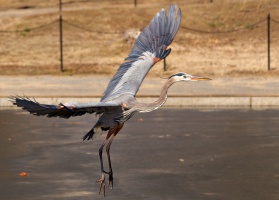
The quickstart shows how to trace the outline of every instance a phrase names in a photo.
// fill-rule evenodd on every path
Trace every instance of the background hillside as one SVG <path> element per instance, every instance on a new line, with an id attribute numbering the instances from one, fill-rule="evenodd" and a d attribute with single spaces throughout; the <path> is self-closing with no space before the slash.
<path id="1" fill-rule="evenodd" d="M 171 47 L 173 51 L 167 59 L 167 71 L 163 71 L 163 61 L 156 65 L 148 76 L 160 76 L 170 74 L 174 72 L 183 71 L 193 74 L 217 76 L 278 75 L 279 56 L 279 2 L 274 0 L 250 1 L 210 0 L 172 1 L 138 0 L 135 8 L 133 0 L 127 0 L 69 1 L 63 0 L 63 50 L 65 74 L 113 74 L 128 54 L 134 42 L 134 38 L 141 29 L 146 26 L 156 13 L 162 8 L 168 9 L 169 3 L 176 3 L 181 7 L 183 16 L 182 25 Z M 17 0 L 1 0 L 0 17 L 0 75 L 15 75 L 62 74 L 59 70 L 60 62 L 59 39 L 59 5 L 57 0 L 40 1 L 36 0 L 27 0 L 23 1 Z M 271 17 L 271 70 L 267 72 L 267 16 L 269 12 Z"/>

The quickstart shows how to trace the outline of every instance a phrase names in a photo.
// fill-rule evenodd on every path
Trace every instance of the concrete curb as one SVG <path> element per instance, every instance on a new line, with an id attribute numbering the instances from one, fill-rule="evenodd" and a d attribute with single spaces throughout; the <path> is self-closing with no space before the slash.
<path id="1" fill-rule="evenodd" d="M 253 77 L 215 77 L 212 81 L 191 83 L 178 83 L 172 86 L 168 92 L 169 97 L 164 107 L 199 107 L 203 106 L 212 107 L 260 107 L 258 106 L 266 107 L 270 106 L 279 107 L 279 95 L 278 91 L 279 85 L 279 81 L 278 77 Z M 12 104 L 8 101 L 7 97 L 14 94 L 23 95 L 30 97 L 36 97 L 37 101 L 47 104 L 52 104 L 56 105 L 60 103 L 64 103 L 68 101 L 89 102 L 91 101 L 98 102 L 102 94 L 105 90 L 110 79 L 108 76 L 99 76 L 94 76 L 0 76 L 0 107 L 12 107 Z M 154 102 L 160 94 L 161 88 L 165 81 L 164 79 L 152 78 L 146 77 L 137 94 L 138 101 L 143 102 Z"/>
<path id="2" fill-rule="evenodd" d="M 168 98 L 167 102 L 162 106 L 166 107 L 279 107 L 279 97 L 239 97 L 202 97 L 172 97 Z M 94 97 L 92 98 L 72 97 L 74 98 L 66 97 L 44 97 L 42 98 L 36 98 L 37 101 L 41 103 L 57 105 L 57 104 L 70 101 L 83 102 L 98 102 L 99 98 Z M 13 107 L 10 101 L 6 98 L 0 98 L 0 108 L 6 108 Z M 153 97 L 138 97 L 137 100 L 144 103 L 154 102 L 157 98 Z"/>

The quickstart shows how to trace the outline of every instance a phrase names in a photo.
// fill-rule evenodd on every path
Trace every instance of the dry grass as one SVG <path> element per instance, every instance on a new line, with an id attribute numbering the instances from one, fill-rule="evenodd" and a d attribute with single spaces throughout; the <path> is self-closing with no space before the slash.
<path id="1" fill-rule="evenodd" d="M 182 26 L 208 31 L 224 31 L 243 28 L 240 32 L 219 34 L 203 34 L 182 28 L 181 27 L 171 47 L 173 51 L 167 59 L 168 72 L 163 72 L 163 62 L 152 69 L 150 75 L 156 75 L 169 74 L 180 71 L 201 75 L 222 76 L 231 75 L 235 76 L 244 75 L 279 75 L 278 67 L 279 63 L 279 24 L 272 22 L 271 59 L 272 70 L 267 73 L 266 22 L 252 27 L 253 23 L 266 18 L 267 12 L 271 13 L 272 18 L 279 20 L 279 5 L 275 0 L 249 1 L 241 1 L 215 0 L 213 4 L 202 1 L 176 1 L 182 10 L 183 16 Z M 139 1 L 138 7 L 134 8 L 130 0 L 116 1 L 103 0 L 95 3 L 91 2 L 69 3 L 63 5 L 63 19 L 91 30 L 90 32 L 75 28 L 65 23 L 63 24 L 64 70 L 64 74 L 113 74 L 132 48 L 132 43 L 124 39 L 124 32 L 130 29 L 138 30 L 147 25 L 150 20 L 161 7 L 167 8 L 169 3 L 174 2 L 165 0 L 159 1 Z M 60 74 L 59 69 L 59 27 L 57 22 L 48 27 L 29 32 L 29 29 L 58 19 L 57 0 L 41 1 L 34 0 L 22 1 L 8 1 L 0 2 L 3 8 L 0 14 L 0 30 L 26 30 L 25 32 L 15 33 L 0 33 L 1 44 L 0 49 L 0 74 L 13 75 L 25 74 L 29 75 L 48 74 Z M 25 6 L 33 7 L 25 10 L 13 8 Z M 66 0 L 62 2 L 71 2 Z"/>

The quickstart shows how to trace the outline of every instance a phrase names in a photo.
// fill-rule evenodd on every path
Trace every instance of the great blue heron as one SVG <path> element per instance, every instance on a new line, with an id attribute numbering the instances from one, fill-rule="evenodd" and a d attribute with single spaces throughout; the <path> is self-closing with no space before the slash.
<path id="1" fill-rule="evenodd" d="M 38 116 L 45 115 L 48 117 L 57 117 L 66 118 L 83 115 L 87 113 L 94 113 L 99 114 L 99 119 L 93 127 L 83 138 L 83 140 L 89 140 L 97 133 L 104 131 L 108 131 L 107 135 L 99 150 L 99 154 L 102 174 L 101 178 L 96 181 L 100 183 L 100 193 L 103 189 L 105 195 L 105 173 L 109 176 L 108 184 L 112 190 L 113 184 L 113 174 L 110 156 L 110 147 L 114 138 L 121 129 L 126 121 L 132 117 L 137 112 L 150 112 L 160 107 L 167 99 L 167 93 L 168 89 L 173 83 L 181 81 L 189 81 L 210 80 L 210 79 L 191 75 L 181 72 L 175 74 L 169 77 L 163 87 L 159 99 L 152 103 L 140 103 L 136 100 L 135 96 L 144 78 L 153 65 L 159 61 L 165 58 L 170 54 L 171 50 L 167 48 L 173 40 L 179 28 L 181 20 L 181 11 L 179 7 L 175 5 L 170 5 L 167 13 L 162 9 L 156 15 L 145 29 L 139 35 L 129 55 L 121 65 L 109 84 L 102 97 L 100 102 L 90 102 L 86 103 L 68 102 L 63 104 L 55 105 L 40 104 L 36 100 L 32 100 L 27 97 L 13 96 L 11 97 L 13 104 L 19 106 L 33 114 Z M 103 165 L 102 152 L 105 145 L 109 164 L 109 171 L 105 171 Z"/>

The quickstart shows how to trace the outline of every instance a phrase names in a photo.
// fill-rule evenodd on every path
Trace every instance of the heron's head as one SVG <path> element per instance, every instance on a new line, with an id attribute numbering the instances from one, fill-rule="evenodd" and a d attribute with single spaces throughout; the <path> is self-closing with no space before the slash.
<path id="1" fill-rule="evenodd" d="M 212 79 L 198 76 L 194 76 L 183 72 L 179 72 L 179 73 L 174 74 L 168 78 L 171 79 L 171 78 L 175 79 L 175 81 L 199 81 L 206 80 L 210 80 Z"/>

